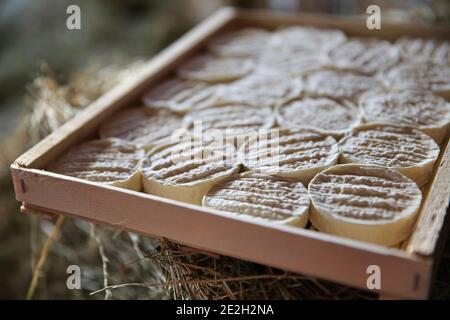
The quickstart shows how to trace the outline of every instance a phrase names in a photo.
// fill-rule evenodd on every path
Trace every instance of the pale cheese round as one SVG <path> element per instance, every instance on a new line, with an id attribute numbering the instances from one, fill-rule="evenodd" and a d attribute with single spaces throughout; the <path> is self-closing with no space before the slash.
<path id="1" fill-rule="evenodd" d="M 335 166 L 320 173 L 310 182 L 308 189 L 312 206 L 310 216 L 311 222 L 319 231 L 353 239 L 389 246 L 397 244 L 407 238 L 411 232 L 421 204 L 422 194 L 420 189 L 415 182 L 397 171 L 383 167 L 370 165 L 345 164 Z"/>
<path id="2" fill-rule="evenodd" d="M 310 200 L 306 189 L 301 183 L 291 179 L 281 178 L 259 173 L 249 172 L 245 172 L 240 174 L 235 175 L 211 188 L 203 198 L 203 206 L 218 210 L 232 213 L 250 220 L 259 220 L 277 224 L 290 225 L 298 227 L 305 227 L 308 221 L 308 217 Z"/>
<path id="3" fill-rule="evenodd" d="M 339 69 L 350 70 L 370 75 L 386 69 L 396 64 L 399 60 L 399 52 L 398 48 L 387 41 L 374 39 L 353 38 L 330 50 L 329 54 L 329 58 L 332 65 Z"/>
<path id="4" fill-rule="evenodd" d="M 240 30 L 228 32 L 211 40 L 208 44 L 208 49 L 213 53 L 220 56 L 229 57 L 255 57 L 259 56 L 261 52 L 266 45 L 271 36 L 271 33 L 263 29 L 253 28 L 245 28 Z"/>
<path id="5" fill-rule="evenodd" d="M 269 48 L 263 52 L 259 60 L 259 66 L 263 68 L 273 69 L 279 72 L 282 72 L 293 77 L 301 77 L 315 71 L 320 70 L 329 66 L 329 62 L 326 54 L 321 52 L 309 51 L 304 51 L 296 52 L 276 50 L 272 48 Z"/>
<path id="6" fill-rule="evenodd" d="M 282 127 L 294 129 L 304 128 L 308 128 L 320 131 L 327 134 L 337 137 L 341 136 L 362 122 L 362 114 L 359 109 L 352 102 L 344 100 L 344 101 L 333 100 L 328 98 L 303 98 L 305 99 L 294 100 L 280 106 L 276 112 L 278 124 Z"/>
<path id="7" fill-rule="evenodd" d="M 233 57 L 219 57 L 208 54 L 204 54 L 202 55 L 197 55 L 181 65 L 177 72 L 180 77 L 186 79 L 202 81 L 213 83 L 227 82 L 239 79 L 250 73 L 254 67 L 254 63 L 253 59 Z"/>
<path id="8" fill-rule="evenodd" d="M 408 90 L 396 92 L 387 92 L 377 90 L 365 93 L 362 97 L 359 104 L 363 111 L 364 120 L 369 123 L 387 123 L 396 125 L 411 126 L 429 135 L 439 143 L 447 136 L 450 122 L 450 104 L 442 98 L 437 96 L 430 92 Z"/>
<path id="9" fill-rule="evenodd" d="M 145 151 L 131 143 L 118 139 L 113 138 L 90 141 L 74 147 L 61 157 L 49 165 L 48 170 L 54 172 L 90 181 L 103 183 L 119 187 L 136 191 L 140 191 L 142 187 L 142 181 L 140 171 L 141 166 L 145 156 Z"/>
<path id="10" fill-rule="evenodd" d="M 126 109 L 117 113 L 108 119 L 100 126 L 99 133 L 101 138 L 113 137 L 128 141 L 146 149 L 149 149 L 157 145 L 169 143 L 177 131 L 182 129 L 182 118 L 176 113 L 164 108 L 139 107 L 135 108 Z"/>
<path id="11" fill-rule="evenodd" d="M 347 71 L 321 70 L 308 75 L 305 81 L 305 90 L 308 95 L 314 97 L 327 97 L 333 99 L 343 99 L 355 101 L 362 94 L 367 91 L 372 90 L 377 86 L 376 82 L 373 77 Z"/>
<path id="12" fill-rule="evenodd" d="M 285 27 L 274 32 L 272 37 L 267 45 L 275 50 L 285 50 L 297 52 L 302 51 L 314 51 L 312 52 L 326 51 L 335 46 L 345 41 L 346 37 L 342 31 L 334 29 L 321 29 L 312 27 L 300 26 L 294 26 L 290 27 Z"/>
<path id="13" fill-rule="evenodd" d="M 239 171 L 240 166 L 236 159 L 234 147 L 229 145 L 219 146 L 208 146 L 200 141 L 186 141 L 175 144 L 170 144 L 158 147 L 150 151 L 142 168 L 143 183 L 144 191 L 147 193 L 179 201 L 200 205 L 205 194 L 213 185 L 225 179 Z"/>
<path id="14" fill-rule="evenodd" d="M 421 90 L 432 91 L 437 94 L 450 101 L 450 64 L 441 64 L 430 62 L 406 62 L 393 67 L 385 72 L 379 74 L 378 76 L 387 90 Z"/>
<path id="15" fill-rule="evenodd" d="M 336 140 L 332 137 L 316 131 L 307 129 L 297 130 L 275 128 L 266 134 L 248 140 L 239 150 L 239 158 L 243 162 L 244 166 L 253 171 L 300 180 L 305 186 L 319 172 L 337 163 L 339 156 L 339 149 Z"/>
<path id="16" fill-rule="evenodd" d="M 269 69 L 259 68 L 255 72 L 244 78 L 234 82 L 227 86 L 223 86 L 217 93 L 219 103 L 242 103 L 247 105 L 273 107 L 292 99 L 300 96 L 302 92 L 302 81 L 298 78 L 292 78 L 283 73 Z"/>
<path id="17" fill-rule="evenodd" d="M 255 106 L 238 103 L 231 103 L 216 106 L 194 111 L 187 114 L 184 119 L 185 127 L 192 131 L 195 136 L 201 135 L 209 141 L 211 137 L 217 140 L 217 134 L 224 140 L 233 140 L 237 137 L 245 138 L 245 136 L 255 135 L 260 130 L 265 130 L 274 126 L 275 122 L 275 117 L 270 107 Z"/>
<path id="18" fill-rule="evenodd" d="M 414 38 L 403 37 L 397 40 L 395 44 L 400 50 L 400 54 L 404 60 L 415 61 L 425 61 L 429 60 L 439 64 L 446 64 L 450 65 L 450 41 L 442 41 L 434 39 Z"/>
<path id="19" fill-rule="evenodd" d="M 187 111 L 206 107 L 215 103 L 215 94 L 219 86 L 200 81 L 180 79 L 181 78 L 171 78 L 160 83 L 146 93 L 142 99 L 144 104 L 151 107 L 163 107 L 168 108 L 174 111 L 183 113 Z"/>
<path id="20" fill-rule="evenodd" d="M 409 127 L 375 124 L 370 125 L 366 125 L 356 128 L 347 136 L 339 142 L 341 157 L 341 163 L 355 163 L 369 165 L 376 165 L 388 167 L 397 170 L 412 179 L 420 186 L 424 185 L 428 181 L 431 176 L 434 165 L 440 153 L 440 149 L 436 142 L 429 136 L 419 131 Z"/>

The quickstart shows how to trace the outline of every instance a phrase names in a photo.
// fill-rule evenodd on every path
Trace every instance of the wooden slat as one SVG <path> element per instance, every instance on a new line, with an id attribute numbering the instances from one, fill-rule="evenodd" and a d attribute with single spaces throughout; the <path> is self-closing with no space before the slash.
<path id="1" fill-rule="evenodd" d="M 425 298 L 428 294 L 431 260 L 410 255 L 400 250 L 355 241 L 303 229 L 284 226 L 274 226 L 268 223 L 250 221 L 223 213 L 142 193 L 115 188 L 39 170 L 18 168 L 12 167 L 17 200 L 42 208 L 51 213 L 68 215 L 152 236 L 161 236 L 186 245 L 242 259 L 264 264 L 307 275 L 330 280 L 346 285 L 366 289 L 367 267 L 374 264 L 381 268 L 381 278 L 382 292 L 402 297 L 417 298 Z"/>
<path id="2" fill-rule="evenodd" d="M 226 27 L 236 14 L 235 10 L 231 8 L 224 8 L 193 29 L 155 57 L 134 77 L 123 82 L 97 100 L 60 128 L 51 134 L 17 159 L 16 164 L 22 167 L 41 168 L 64 151 L 70 146 L 80 141 L 92 132 L 102 122 L 115 111 L 120 108 L 136 102 L 143 93 L 148 89 L 149 85 L 169 72 L 180 62 L 193 52 L 215 33 Z"/>
<path id="3" fill-rule="evenodd" d="M 443 154 L 440 162 L 437 168 L 425 201 L 422 206 L 422 209 L 414 230 L 406 248 L 407 252 L 428 256 L 433 255 L 442 230 L 449 204 L 450 192 L 450 140 Z"/>
<path id="4" fill-rule="evenodd" d="M 407 23 L 401 22 L 395 22 L 382 20 L 382 28 L 378 30 L 371 30 L 366 27 L 366 19 L 363 17 L 340 17 L 323 14 L 312 14 L 304 13 L 296 14 L 284 12 L 277 12 L 266 10 L 239 10 L 236 20 L 236 24 L 246 26 L 251 26 L 275 29 L 281 26 L 296 25 L 300 24 L 328 28 L 339 28 L 351 36 L 366 37 L 376 37 L 389 40 L 393 40 L 406 35 L 414 37 L 429 37 L 445 39 L 450 39 L 450 29 L 447 25 Z"/>

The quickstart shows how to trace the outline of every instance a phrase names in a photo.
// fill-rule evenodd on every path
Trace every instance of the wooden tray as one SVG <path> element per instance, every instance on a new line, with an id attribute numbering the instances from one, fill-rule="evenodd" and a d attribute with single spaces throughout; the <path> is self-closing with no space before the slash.
<path id="1" fill-rule="evenodd" d="M 183 60 L 201 48 L 207 39 L 229 28 L 248 26 L 275 28 L 282 25 L 301 24 L 322 27 L 336 27 L 353 36 L 374 36 L 393 40 L 402 35 L 450 38 L 450 30 L 444 27 L 401 24 L 383 22 L 381 30 L 367 30 L 365 19 L 340 19 L 315 15 L 295 15 L 261 11 L 240 11 L 230 8 L 224 8 L 193 29 L 149 62 L 136 77 L 118 86 L 97 100 L 74 118 L 21 156 L 10 166 L 17 200 L 23 202 L 22 211 L 47 215 L 67 215 L 148 235 L 167 238 L 186 245 L 337 282 L 342 284 L 367 290 L 368 265 L 378 265 L 381 270 L 381 289 L 377 291 L 384 297 L 411 298 L 426 298 L 429 293 L 435 266 L 441 253 L 440 243 L 445 237 L 444 227 L 450 192 L 450 146 L 447 139 L 437 163 L 432 181 L 424 190 L 424 201 L 414 232 L 401 249 L 383 247 L 313 231 L 283 226 L 275 226 L 262 222 L 250 222 L 212 210 L 142 193 L 117 188 L 49 172 L 42 170 L 46 164 L 73 145 L 93 136 L 99 124 L 118 109 L 137 103 L 144 92 L 157 80 L 167 75 Z"/>

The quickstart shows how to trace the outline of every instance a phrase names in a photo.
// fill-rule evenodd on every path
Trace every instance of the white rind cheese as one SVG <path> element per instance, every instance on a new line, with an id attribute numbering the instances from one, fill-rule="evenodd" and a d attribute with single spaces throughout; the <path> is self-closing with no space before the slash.
<path id="1" fill-rule="evenodd" d="M 239 164 L 236 160 L 234 147 L 230 146 L 225 146 L 221 148 L 217 148 L 206 146 L 200 141 L 165 145 L 151 150 L 142 168 L 143 186 L 146 193 L 157 195 L 171 199 L 194 204 L 201 205 L 202 199 L 205 193 L 215 184 L 238 172 L 240 168 Z"/>
<path id="2" fill-rule="evenodd" d="M 330 63 L 338 69 L 345 70 L 349 70 L 366 74 L 371 75 L 376 73 L 380 70 L 384 70 L 396 64 L 399 60 L 399 52 L 398 48 L 387 41 L 372 39 L 354 38 L 330 50 L 329 55 Z"/>
<path id="3" fill-rule="evenodd" d="M 215 93 L 219 86 L 217 85 L 213 85 L 203 82 L 191 80 L 186 80 L 178 78 L 172 78 L 161 83 L 146 93 L 143 97 L 143 103 L 148 106 L 153 107 L 165 107 L 177 112 L 183 113 L 190 110 L 203 108 L 215 104 Z"/>
<path id="4" fill-rule="evenodd" d="M 250 57 L 254 58 L 258 57 L 263 49 L 267 44 L 272 34 L 263 29 L 253 28 L 246 28 L 241 30 L 226 33 L 210 41 L 207 47 L 213 53 L 220 56 L 229 57 Z"/>
<path id="5" fill-rule="evenodd" d="M 294 131 L 294 130 L 274 128 L 268 135 L 260 136 L 256 139 L 252 139 L 246 142 L 239 150 L 239 158 L 247 168 L 253 171 L 300 180 L 305 186 L 319 172 L 337 163 L 339 156 L 339 149 L 336 140 L 332 137 L 316 131 L 307 129 Z"/>
<path id="6" fill-rule="evenodd" d="M 208 82 L 213 83 L 227 82 L 239 79 L 250 73 L 254 67 L 254 62 L 252 59 L 232 57 L 218 57 L 207 54 L 199 55 L 192 58 L 180 66 L 178 70 L 178 74 L 181 78 Z"/>
<path id="7" fill-rule="evenodd" d="M 428 181 L 431 176 L 434 165 L 439 155 L 440 150 L 439 147 L 433 139 L 420 131 L 407 127 L 374 124 L 359 127 L 339 142 L 341 157 L 340 163 L 355 163 L 369 165 L 376 165 L 388 167 L 397 170 L 412 179 L 420 186 L 424 185 Z"/>
<path id="8" fill-rule="evenodd" d="M 280 126 L 293 129 L 309 128 L 320 131 L 326 134 L 332 135 L 338 138 L 362 122 L 362 114 L 358 108 L 351 102 L 346 100 L 342 101 L 333 100 L 328 98 L 303 98 L 305 99 L 294 100 L 282 105 L 277 108 L 277 121 Z"/>
<path id="9" fill-rule="evenodd" d="M 432 91 L 437 94 L 450 101 L 450 65 L 427 62 L 418 63 L 416 62 L 405 62 L 392 68 L 385 72 L 380 73 L 378 76 L 387 90 L 421 90 Z"/>
<path id="10" fill-rule="evenodd" d="M 308 96 L 317 97 L 327 97 L 333 99 L 343 99 L 355 101 L 359 96 L 365 92 L 373 89 L 376 87 L 376 83 L 373 77 L 368 76 L 355 73 L 354 72 L 344 71 L 323 70 L 312 73 L 307 76 L 305 83 L 305 90 Z"/>
<path id="11" fill-rule="evenodd" d="M 251 105 L 259 107 L 275 107 L 287 101 L 300 96 L 302 92 L 302 81 L 297 78 L 293 78 L 279 72 L 264 68 L 259 68 L 254 73 L 227 86 L 223 86 L 217 93 L 219 103 L 242 103 L 247 105 Z"/>
<path id="12" fill-rule="evenodd" d="M 404 60 L 414 61 L 419 63 L 425 61 L 430 60 L 436 63 L 441 64 L 445 64 L 450 65 L 450 43 L 447 41 L 440 41 L 435 39 L 409 38 L 403 37 L 398 39 L 395 43 L 396 46 L 399 47 L 401 55 Z"/>
<path id="13" fill-rule="evenodd" d="M 268 47 L 275 51 L 278 50 L 294 52 L 294 54 L 302 51 L 319 52 L 325 52 L 339 44 L 346 41 L 346 36 L 342 31 L 335 29 L 323 29 L 301 26 L 293 26 L 280 29 L 274 32 L 272 37 L 268 43 Z"/>
<path id="14" fill-rule="evenodd" d="M 140 171 L 141 166 L 145 156 L 145 151 L 128 142 L 117 139 L 111 138 L 106 139 L 90 141 L 74 147 L 67 152 L 66 154 L 49 165 L 48 170 L 54 172 L 90 181 L 103 183 L 140 192 L 142 188 L 142 181 Z"/>
<path id="15" fill-rule="evenodd" d="M 410 234 L 416 219 L 421 204 L 422 196 L 421 191 L 415 182 L 397 171 L 382 167 L 351 164 L 344 164 L 335 166 L 320 173 L 310 182 L 308 189 L 312 206 L 310 216 L 311 222 L 319 231 L 349 238 L 388 246 L 396 244 L 406 239 Z"/>
<path id="16" fill-rule="evenodd" d="M 387 92 L 375 90 L 367 93 L 362 96 L 359 104 L 363 111 L 364 120 L 368 123 L 384 123 L 414 127 L 432 137 L 439 144 L 447 135 L 448 129 L 450 122 L 450 104 L 440 97 L 426 91 L 416 91 L 408 90 L 396 92 Z"/>
<path id="17" fill-rule="evenodd" d="M 190 130 L 193 130 L 193 134 L 197 136 L 202 135 L 204 140 L 209 140 L 209 138 L 222 138 L 219 140 L 225 140 L 233 144 L 235 137 L 241 137 L 243 138 L 254 135 L 260 130 L 268 129 L 274 126 L 275 122 L 275 116 L 270 107 L 252 106 L 239 103 L 229 103 L 194 111 L 187 114 L 184 119 L 184 126 Z"/>
<path id="18" fill-rule="evenodd" d="M 99 130 L 99 134 L 101 138 L 113 137 L 128 141 L 146 149 L 149 149 L 157 145 L 165 144 L 171 142 L 172 137 L 177 131 L 182 129 L 182 118 L 178 114 L 163 108 L 139 107 L 124 110 L 115 114 L 103 123 Z"/>
<path id="19" fill-rule="evenodd" d="M 277 224 L 290 225 L 298 227 L 305 227 L 308 217 L 310 201 L 306 188 L 299 182 L 289 179 L 285 179 L 259 173 L 249 172 L 244 172 L 222 182 L 210 189 L 203 199 L 203 206 L 222 211 L 233 213 L 251 220 L 262 220 Z"/>

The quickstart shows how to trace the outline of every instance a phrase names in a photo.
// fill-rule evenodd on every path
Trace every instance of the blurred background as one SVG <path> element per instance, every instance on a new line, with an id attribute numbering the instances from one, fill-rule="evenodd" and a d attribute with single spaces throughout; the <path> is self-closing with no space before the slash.
<path id="1" fill-rule="evenodd" d="M 421 23 L 440 23 L 450 25 L 450 0 L 368 1 L 346 0 L 338 1 L 314 0 L 174 0 L 170 1 L 144 0 L 1 0 L 0 5 L 0 298 L 25 298 L 32 278 L 32 271 L 41 257 L 41 250 L 53 230 L 54 222 L 19 214 L 19 204 L 15 202 L 8 167 L 15 158 L 123 78 L 130 76 L 147 60 L 221 6 L 260 7 L 291 11 L 314 12 L 342 15 L 364 15 L 369 4 L 379 4 L 383 18 Z M 104 293 L 93 295 L 88 294 L 110 283 L 165 281 L 163 266 L 145 260 L 158 244 L 131 234 L 101 228 L 79 221 L 69 220 L 62 225 L 49 252 L 33 292 L 33 298 L 105 298 Z M 151 287 L 143 285 L 127 290 L 116 290 L 107 297 L 122 298 L 173 298 L 167 287 Z M 434 298 L 450 298 L 450 277 L 449 248 L 448 244 L 433 293 Z M 67 290 L 65 283 L 67 265 L 75 263 L 83 267 L 83 290 Z M 66 29 L 67 7 L 75 3 L 81 8 L 81 30 Z M 297 297 L 328 298 L 342 289 L 304 292 Z"/>

